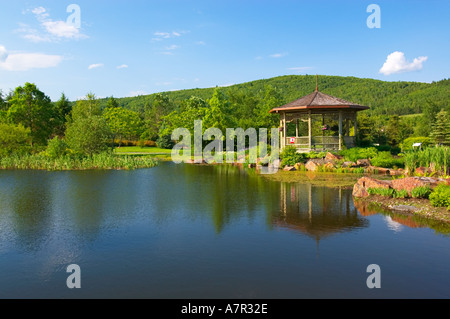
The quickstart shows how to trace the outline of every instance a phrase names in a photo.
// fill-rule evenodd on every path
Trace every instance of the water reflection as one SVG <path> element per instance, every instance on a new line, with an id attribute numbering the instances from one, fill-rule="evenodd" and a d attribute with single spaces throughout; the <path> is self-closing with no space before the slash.
<path id="1" fill-rule="evenodd" d="M 291 229 L 302 233 L 317 240 L 338 233 L 351 231 L 366 227 L 368 227 L 368 220 L 360 216 L 353 205 L 353 201 L 350 190 L 340 187 L 336 188 L 316 187 L 309 184 L 287 183 L 281 183 L 280 192 L 280 204 L 279 213 L 273 215 L 272 223 L 276 226 Z"/>

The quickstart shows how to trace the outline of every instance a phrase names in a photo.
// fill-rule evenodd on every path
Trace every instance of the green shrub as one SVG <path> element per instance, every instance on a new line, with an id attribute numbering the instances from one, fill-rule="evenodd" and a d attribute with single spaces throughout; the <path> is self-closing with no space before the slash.
<path id="1" fill-rule="evenodd" d="M 437 207 L 448 207 L 450 210 L 450 185 L 440 184 L 433 190 L 429 196 L 430 203 L 434 206 Z"/>
<path id="2" fill-rule="evenodd" d="M 378 188 L 368 188 L 367 192 L 371 195 L 379 195 L 389 197 L 393 197 L 396 191 L 394 189 L 390 188 L 384 188 L 380 187 Z"/>
<path id="3" fill-rule="evenodd" d="M 54 138 L 48 141 L 48 145 L 47 147 L 46 152 L 49 157 L 53 159 L 58 158 L 67 154 L 68 150 L 68 146 L 67 144 L 64 140 L 57 138 L 59 137 L 54 137 Z"/>
<path id="4" fill-rule="evenodd" d="M 355 162 L 359 159 L 370 159 L 376 156 L 378 153 L 377 149 L 374 147 L 364 148 L 354 147 L 356 148 L 352 148 L 345 150 L 343 150 L 338 153 L 343 156 L 344 156 L 345 160 Z"/>
<path id="5" fill-rule="evenodd" d="M 354 168 L 352 171 L 352 173 L 357 174 L 363 174 L 365 171 L 364 167 L 357 167 L 359 168 Z"/>
<path id="6" fill-rule="evenodd" d="M 372 165 L 374 166 L 386 168 L 403 167 L 404 167 L 404 159 L 401 157 L 393 157 L 390 152 L 386 151 L 384 152 L 380 152 L 374 157 L 371 160 Z"/>
<path id="7" fill-rule="evenodd" d="M 402 150 L 405 151 L 411 150 L 414 148 L 412 147 L 414 143 L 422 143 L 422 148 L 429 146 L 431 143 L 431 139 L 428 137 L 412 137 L 405 139 L 402 144 Z"/>
<path id="8" fill-rule="evenodd" d="M 407 190 L 403 189 L 404 190 L 395 190 L 393 193 L 393 197 L 396 198 L 405 198 L 409 197 L 409 194 Z"/>
<path id="9" fill-rule="evenodd" d="M 302 153 L 298 153 L 296 147 L 294 146 L 288 145 L 290 146 L 286 146 L 280 154 L 281 164 L 282 167 L 287 166 L 294 166 L 296 163 L 303 162 L 306 156 Z"/>
<path id="10" fill-rule="evenodd" d="M 172 140 L 170 135 L 165 135 L 160 137 L 159 137 L 156 143 L 157 143 L 158 147 L 165 149 L 171 149 L 174 145 L 175 144 Z"/>
<path id="11" fill-rule="evenodd" d="M 23 154 L 29 152 L 31 148 L 30 143 L 31 137 L 29 128 L 25 128 L 21 125 L 16 126 L 11 124 L 0 123 L 0 157 L 9 155 L 14 154 Z"/>
<path id="12" fill-rule="evenodd" d="M 411 190 L 411 196 L 414 198 L 428 198 L 431 192 L 431 189 L 427 186 L 419 186 L 421 187 L 417 187 Z"/>

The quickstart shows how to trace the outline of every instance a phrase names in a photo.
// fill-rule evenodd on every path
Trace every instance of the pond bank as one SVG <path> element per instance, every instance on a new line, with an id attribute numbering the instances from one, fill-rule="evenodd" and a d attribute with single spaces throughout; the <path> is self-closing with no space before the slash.
<path id="1" fill-rule="evenodd" d="M 417 198 L 413 195 L 414 189 L 424 188 L 428 188 L 428 193 L 440 184 L 449 184 L 450 179 L 423 177 L 409 177 L 391 180 L 382 180 L 364 176 L 359 179 L 354 185 L 353 190 L 353 196 L 356 201 L 362 201 L 377 204 L 383 208 L 391 210 L 400 213 L 421 215 L 423 217 L 436 219 L 441 221 L 450 222 L 450 211 L 445 207 L 437 207 L 433 206 L 427 196 L 422 196 L 423 198 Z M 387 192 L 370 192 L 376 190 L 391 191 L 394 193 L 399 193 L 403 192 L 403 196 L 387 196 Z"/>
<path id="2" fill-rule="evenodd" d="M 446 207 L 435 207 L 430 204 L 429 200 L 425 199 L 407 198 L 393 198 L 377 195 L 369 195 L 369 196 L 361 198 L 354 197 L 355 206 L 360 203 L 377 207 L 396 213 L 406 215 L 415 215 L 429 219 L 450 223 L 450 211 L 448 211 Z"/>

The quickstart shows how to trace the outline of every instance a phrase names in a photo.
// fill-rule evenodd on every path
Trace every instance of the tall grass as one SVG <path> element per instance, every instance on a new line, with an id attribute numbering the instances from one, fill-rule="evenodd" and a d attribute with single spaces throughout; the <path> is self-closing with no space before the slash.
<path id="1" fill-rule="evenodd" d="M 449 147 L 445 146 L 439 146 L 432 148 L 426 148 L 422 150 L 411 151 L 404 154 L 405 166 L 411 173 L 418 167 L 424 167 L 431 168 L 435 172 L 437 172 L 443 175 L 449 175 L 450 154 Z"/>
<path id="2" fill-rule="evenodd" d="M 0 169 L 17 169 L 40 170 L 46 170 L 50 171 L 61 170 L 76 170 L 99 169 L 132 169 L 152 167 L 157 165 L 157 161 L 151 157 L 145 156 L 126 156 L 116 155 L 109 153 L 102 153 L 89 156 L 63 156 L 53 159 L 42 154 L 28 155 L 13 155 L 0 158 Z"/>

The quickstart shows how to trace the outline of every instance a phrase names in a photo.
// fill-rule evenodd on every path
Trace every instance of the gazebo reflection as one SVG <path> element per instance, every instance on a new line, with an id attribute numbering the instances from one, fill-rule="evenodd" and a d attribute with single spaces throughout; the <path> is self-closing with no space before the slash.
<path id="1" fill-rule="evenodd" d="M 321 239 L 334 234 L 353 231 L 362 228 L 368 227 L 368 220 L 360 215 L 357 210 L 353 205 L 353 200 L 351 192 L 341 187 L 334 188 L 313 186 L 312 184 L 292 183 L 281 183 L 280 188 L 280 208 L 278 213 L 273 215 L 272 224 L 276 227 L 280 227 L 298 231 L 318 241 Z"/>

